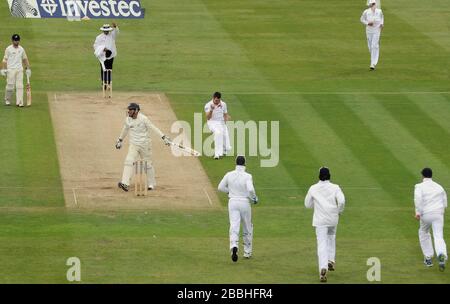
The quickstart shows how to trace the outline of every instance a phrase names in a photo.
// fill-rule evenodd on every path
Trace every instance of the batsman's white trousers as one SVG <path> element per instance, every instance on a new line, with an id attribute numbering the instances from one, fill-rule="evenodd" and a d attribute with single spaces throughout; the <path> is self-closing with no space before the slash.
<path id="1" fill-rule="evenodd" d="M 127 156 L 125 160 L 124 168 L 122 178 L 122 184 L 130 185 L 132 177 L 134 173 L 134 167 L 133 165 L 135 161 L 141 159 L 147 162 L 147 177 L 149 186 L 156 186 L 156 183 L 154 169 L 152 165 L 151 156 L 151 144 L 149 141 L 148 145 L 140 146 L 134 145 L 130 143 L 128 152 Z"/>
<path id="2" fill-rule="evenodd" d="M 378 62 L 379 58 L 379 46 L 380 32 L 376 32 L 374 33 L 366 33 L 368 45 L 369 52 L 371 56 L 371 65 L 376 66 Z"/>
<path id="3" fill-rule="evenodd" d="M 19 105 L 23 105 L 23 94 L 24 92 L 23 87 L 24 89 L 23 82 L 23 68 L 19 69 L 8 69 L 7 76 L 7 80 L 5 94 L 5 100 L 7 100 L 11 102 L 11 97 L 15 87 L 16 91 L 16 104 Z"/>
<path id="4" fill-rule="evenodd" d="M 447 257 L 447 250 L 445 242 L 443 238 L 444 215 L 443 212 L 434 212 L 432 213 L 425 214 L 420 218 L 419 239 L 420 243 L 424 256 L 429 257 L 433 257 L 434 252 L 431 238 L 430 229 L 431 228 L 433 233 L 434 243 L 436 254 L 438 257 L 441 253 Z"/>
<path id="5" fill-rule="evenodd" d="M 207 123 L 210 130 L 214 135 L 214 145 L 215 151 L 214 156 L 216 157 L 220 157 L 224 155 L 226 153 L 231 150 L 230 140 L 229 136 L 229 132 L 225 122 L 219 121 L 215 121 L 209 120 Z"/>
<path id="6" fill-rule="evenodd" d="M 336 234 L 337 226 L 315 226 L 316 231 L 317 243 L 317 249 L 319 268 L 319 273 L 322 268 L 328 269 L 328 261 L 335 262 L 336 246 Z"/>
<path id="7" fill-rule="evenodd" d="M 239 241 L 240 225 L 242 219 L 243 235 L 244 253 L 251 255 L 252 251 L 253 225 L 251 219 L 251 207 L 250 203 L 248 199 L 230 199 L 228 204 L 229 214 L 230 228 L 229 232 L 230 240 L 230 250 L 234 247 L 238 247 Z"/>

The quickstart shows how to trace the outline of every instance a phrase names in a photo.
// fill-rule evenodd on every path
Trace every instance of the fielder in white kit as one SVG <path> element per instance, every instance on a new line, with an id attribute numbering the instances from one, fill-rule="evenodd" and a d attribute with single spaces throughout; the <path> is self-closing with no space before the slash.
<path id="1" fill-rule="evenodd" d="M 125 120 L 124 126 L 116 144 L 116 149 L 120 149 L 123 141 L 127 134 L 130 134 L 128 155 L 125 160 L 124 168 L 122 177 L 122 181 L 118 183 L 118 187 L 125 191 L 128 191 L 131 178 L 133 174 L 133 165 L 139 156 L 142 160 L 147 161 L 148 183 L 148 190 L 153 190 L 156 185 L 155 174 L 151 159 L 151 145 L 150 130 L 156 132 L 166 145 L 170 145 L 170 139 L 159 130 L 144 114 L 140 113 L 140 108 L 138 104 L 134 103 L 130 103 L 128 107 L 128 115 Z"/>
<path id="2" fill-rule="evenodd" d="M 305 198 L 305 208 L 314 208 L 313 225 L 316 231 L 318 260 L 319 264 L 320 282 L 327 282 L 327 271 L 335 271 L 336 239 L 336 231 L 339 219 L 339 215 L 343 212 L 345 204 L 345 198 L 341 188 L 337 185 L 330 182 L 330 172 L 328 168 L 322 167 L 319 171 L 319 182 L 310 187 Z"/>
<path id="3" fill-rule="evenodd" d="M 415 211 L 416 209 L 415 218 L 420 221 L 419 235 L 419 239 L 424 258 L 424 264 L 429 267 L 433 266 L 433 262 L 432 260 L 434 253 L 432 241 L 430 233 L 430 229 L 432 229 L 436 254 L 438 258 L 440 271 L 444 271 L 447 258 L 447 251 L 446 244 L 443 238 L 444 216 L 445 208 L 447 208 L 447 196 L 443 187 L 432 180 L 432 170 L 429 168 L 424 168 L 422 171 L 423 182 L 415 185 L 414 195 Z"/>
<path id="4" fill-rule="evenodd" d="M 9 106 L 11 103 L 11 99 L 15 88 L 16 92 L 16 105 L 20 107 L 24 107 L 23 100 L 24 87 L 23 82 L 23 66 L 27 67 L 26 68 L 26 73 L 27 77 L 31 77 L 31 71 L 29 62 L 25 51 L 23 47 L 19 45 L 20 41 L 20 37 L 17 33 L 12 36 L 12 44 L 6 48 L 2 63 L 2 68 L 0 72 L 2 76 L 6 76 L 7 82 L 5 92 L 5 105 Z"/>
<path id="5" fill-rule="evenodd" d="M 229 229 L 231 257 L 233 262 L 237 262 L 238 258 L 239 235 L 240 229 L 240 224 L 242 219 L 243 228 L 244 258 L 250 258 L 252 254 L 253 225 L 252 222 L 250 199 L 254 204 L 258 203 L 258 199 L 256 195 L 251 174 L 245 172 L 245 156 L 238 156 L 236 159 L 236 170 L 227 173 L 218 185 L 218 190 L 228 194 L 229 198 L 228 207 L 229 211 L 230 231 Z"/>
<path id="6" fill-rule="evenodd" d="M 369 0 L 369 8 L 364 11 L 361 16 L 360 20 L 366 27 L 366 33 L 369 52 L 371 56 L 370 70 L 374 70 L 378 63 L 379 57 L 379 42 L 382 30 L 384 26 L 384 18 L 383 13 L 381 9 L 377 8 L 376 0 Z"/>
<path id="7" fill-rule="evenodd" d="M 214 157 L 216 160 L 225 155 L 231 150 L 230 140 L 229 133 L 226 123 L 230 118 L 227 108 L 227 104 L 221 100 L 221 93 L 216 91 L 213 95 L 213 99 L 207 103 L 204 108 L 207 120 L 207 124 L 210 130 L 214 135 L 214 142 L 215 150 Z"/>

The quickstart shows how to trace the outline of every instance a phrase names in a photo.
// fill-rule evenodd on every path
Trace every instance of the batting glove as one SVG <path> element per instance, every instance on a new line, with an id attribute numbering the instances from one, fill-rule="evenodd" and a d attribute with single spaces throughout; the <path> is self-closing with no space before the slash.
<path id="1" fill-rule="evenodd" d="M 28 68 L 26 71 L 26 73 L 27 77 L 31 77 L 31 69 Z"/>
<path id="2" fill-rule="evenodd" d="M 115 146 L 117 148 L 115 149 L 120 149 L 122 146 L 122 139 L 118 139 Z"/>
<path id="3" fill-rule="evenodd" d="M 5 77 L 6 77 L 7 73 L 7 69 L 1 69 L 0 72 L 1 75 Z"/>
<path id="4" fill-rule="evenodd" d="M 171 139 L 165 135 L 162 137 L 162 138 L 165 144 L 165 145 L 169 146 L 171 143 Z"/>
<path id="5" fill-rule="evenodd" d="M 253 204 L 257 204 L 258 202 L 258 197 L 256 196 L 253 198 L 252 199 Z"/>

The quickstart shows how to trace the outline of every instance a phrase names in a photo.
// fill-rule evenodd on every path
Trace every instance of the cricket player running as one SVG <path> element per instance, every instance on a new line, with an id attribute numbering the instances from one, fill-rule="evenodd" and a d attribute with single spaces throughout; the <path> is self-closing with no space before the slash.
<path id="1" fill-rule="evenodd" d="M 428 267 L 433 267 L 433 256 L 434 252 L 430 232 L 432 228 L 436 254 L 438 258 L 440 271 L 444 271 L 447 258 L 447 251 L 446 244 L 443 238 L 444 214 L 445 209 L 447 206 L 447 196 L 443 187 L 432 180 L 432 170 L 429 168 L 424 168 L 422 171 L 423 182 L 415 185 L 414 196 L 415 210 L 416 208 L 415 218 L 420 221 L 419 235 L 419 239 L 424 258 L 424 264 Z"/>
<path id="2" fill-rule="evenodd" d="M 345 198 L 341 188 L 337 185 L 330 182 L 330 172 L 328 168 L 322 167 L 319 171 L 319 182 L 310 187 L 305 198 L 305 208 L 314 208 L 313 225 L 316 231 L 318 260 L 319 264 L 320 282 L 327 282 L 327 271 L 335 271 L 336 239 L 336 232 L 339 219 L 339 215 L 343 212 L 345 204 Z"/>
<path id="3" fill-rule="evenodd" d="M 5 93 L 5 105 L 9 106 L 11 103 L 11 98 L 13 94 L 15 87 L 16 91 L 16 105 L 20 107 L 24 107 L 23 100 L 24 87 L 23 84 L 23 66 L 27 67 L 26 68 L 26 75 L 31 78 L 31 71 L 29 62 L 25 51 L 23 47 L 19 45 L 20 43 L 20 37 L 17 33 L 12 36 L 12 44 L 6 48 L 2 63 L 1 75 L 7 77 L 7 81 Z"/>
<path id="4" fill-rule="evenodd" d="M 237 262 L 238 258 L 238 252 L 240 225 L 242 219 L 243 224 L 244 258 L 250 258 L 252 254 L 253 224 L 252 223 L 250 199 L 254 204 L 258 203 L 258 199 L 256 195 L 251 174 L 245 172 L 245 156 L 238 156 L 236 159 L 236 169 L 227 173 L 218 185 L 218 190 L 228 194 L 229 198 L 229 203 L 228 203 L 230 227 L 229 232 L 231 256 L 233 262 Z"/>
<path id="5" fill-rule="evenodd" d="M 384 18 L 382 10 L 377 8 L 376 0 L 369 0 L 369 8 L 364 11 L 361 16 L 360 20 L 366 27 L 366 35 L 368 44 L 368 48 L 371 56 L 370 70 L 374 70 L 378 62 L 379 56 L 379 42 L 382 30 L 384 26 Z"/>
<path id="6" fill-rule="evenodd" d="M 170 139 L 166 136 L 155 126 L 151 122 L 144 114 L 140 113 L 140 108 L 138 104 L 134 103 L 130 103 L 128 107 L 128 116 L 125 121 L 122 131 L 115 145 L 116 149 L 120 149 L 123 141 L 127 134 L 130 133 L 130 140 L 128 154 L 125 160 L 124 168 L 122 177 L 122 181 L 118 183 L 118 187 L 125 191 L 128 191 L 131 178 L 133 174 L 133 163 L 140 157 L 142 160 L 147 161 L 148 183 L 148 190 L 153 190 L 156 185 L 154 169 L 151 160 L 151 145 L 150 130 L 152 130 L 158 134 L 162 139 L 166 145 L 170 145 Z"/>
<path id="7" fill-rule="evenodd" d="M 214 144 L 215 148 L 214 157 L 217 160 L 225 155 L 231 151 L 231 147 L 230 143 L 229 132 L 226 123 L 231 117 L 228 113 L 227 108 L 227 104 L 221 100 L 221 93 L 216 91 L 213 95 L 213 99 L 207 103 L 204 108 L 207 120 L 207 124 L 210 130 L 214 135 Z"/>

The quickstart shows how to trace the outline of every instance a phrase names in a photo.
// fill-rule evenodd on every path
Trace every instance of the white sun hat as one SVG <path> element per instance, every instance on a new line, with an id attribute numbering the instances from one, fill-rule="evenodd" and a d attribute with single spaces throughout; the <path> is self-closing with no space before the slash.
<path id="1" fill-rule="evenodd" d="M 113 31 L 113 29 L 109 24 L 105 24 L 99 29 L 102 31 Z"/>

